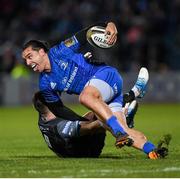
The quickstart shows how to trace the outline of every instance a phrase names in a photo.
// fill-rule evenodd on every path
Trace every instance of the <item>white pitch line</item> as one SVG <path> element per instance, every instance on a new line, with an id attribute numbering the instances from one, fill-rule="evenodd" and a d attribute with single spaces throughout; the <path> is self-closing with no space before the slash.
<path id="1" fill-rule="evenodd" d="M 154 173 L 167 172 L 171 172 L 178 171 L 176 172 L 180 171 L 180 167 L 168 167 L 166 168 L 160 169 L 156 169 L 150 170 L 152 169 L 146 170 L 132 170 L 126 169 L 128 170 L 122 169 L 115 170 L 111 169 L 110 170 L 108 169 L 89 170 L 87 171 L 83 170 L 80 170 L 80 173 L 96 173 L 98 170 L 99 175 L 104 175 L 106 173 L 120 173 L 124 174 L 143 173 L 150 173 L 154 172 L 152 173 L 156 172 Z"/>
<path id="2" fill-rule="evenodd" d="M 180 172 L 180 167 L 176 167 L 172 166 L 173 167 L 168 167 L 160 169 L 156 169 L 142 170 L 132 170 L 126 169 L 128 170 L 122 169 L 99 169 L 95 170 L 87 169 L 88 170 L 83 169 L 79 171 L 78 175 L 82 177 L 86 177 L 90 175 L 88 174 L 97 173 L 98 171 L 98 175 L 101 176 L 106 176 L 106 174 L 111 173 L 117 173 L 127 175 L 127 174 L 140 173 L 150 173 L 154 172 L 152 173 L 169 172 Z M 60 170 L 45 170 L 41 171 L 35 170 L 28 170 L 27 172 L 30 174 L 40 174 L 47 173 L 45 174 L 52 173 L 59 173 L 62 171 Z M 63 178 L 71 178 L 74 176 L 69 176 L 65 175 L 67 176 L 60 176 Z M 14 170 L 12 170 L 11 173 L 16 173 L 16 171 Z"/>

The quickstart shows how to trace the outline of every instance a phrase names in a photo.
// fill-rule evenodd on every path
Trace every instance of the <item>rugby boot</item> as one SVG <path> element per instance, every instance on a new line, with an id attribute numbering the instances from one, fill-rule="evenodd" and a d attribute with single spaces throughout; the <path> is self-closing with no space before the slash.
<path id="1" fill-rule="evenodd" d="M 134 117 L 136 113 L 138 108 L 138 104 L 136 100 L 133 100 L 128 107 L 127 111 L 126 120 L 127 124 L 129 128 L 133 128 L 134 126 Z"/>
<path id="2" fill-rule="evenodd" d="M 131 146 L 133 144 L 133 140 L 129 138 L 129 135 L 128 134 L 124 134 L 124 135 L 121 134 L 117 136 L 119 137 L 116 138 L 116 142 L 115 145 L 117 148 L 121 148 L 126 145 L 127 146 Z"/>
<path id="3" fill-rule="evenodd" d="M 167 135 L 164 135 L 162 139 L 158 142 L 158 145 L 156 149 L 152 151 L 148 154 L 148 158 L 153 159 L 165 158 L 168 154 L 168 147 L 172 137 L 171 136 L 170 134 L 165 134 Z"/>
<path id="4" fill-rule="evenodd" d="M 142 67 L 139 72 L 137 80 L 133 88 L 131 89 L 136 88 L 138 91 L 138 95 L 136 97 L 140 98 L 144 97 L 144 96 L 146 92 L 147 85 L 149 78 L 149 74 L 147 68 L 143 67 Z"/>

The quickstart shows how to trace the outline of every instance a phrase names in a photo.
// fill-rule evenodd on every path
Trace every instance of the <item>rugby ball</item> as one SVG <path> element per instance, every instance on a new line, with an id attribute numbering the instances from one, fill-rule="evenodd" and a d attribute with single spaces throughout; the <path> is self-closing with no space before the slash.
<path id="1" fill-rule="evenodd" d="M 87 39 L 87 40 L 92 46 L 106 49 L 110 48 L 114 45 L 116 41 L 114 43 L 110 44 L 106 43 L 108 42 L 108 35 L 105 35 L 105 27 L 99 26 L 94 26 L 89 29 L 88 30 L 86 35 Z"/>

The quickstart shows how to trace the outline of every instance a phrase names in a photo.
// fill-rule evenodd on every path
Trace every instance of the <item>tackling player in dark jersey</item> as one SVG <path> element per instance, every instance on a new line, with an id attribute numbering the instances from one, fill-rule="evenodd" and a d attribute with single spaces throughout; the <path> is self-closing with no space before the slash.
<path id="1" fill-rule="evenodd" d="M 39 120 L 38 122 L 39 128 L 43 136 L 45 141 L 50 149 L 60 157 L 97 157 L 100 155 L 104 145 L 106 133 L 104 128 L 102 127 L 102 123 L 97 119 L 93 112 L 88 112 L 82 117 L 75 113 L 71 110 L 62 104 L 60 109 L 61 117 L 56 117 L 48 108 L 45 104 L 44 98 L 41 92 L 34 93 L 33 101 L 34 107 L 38 111 L 39 115 Z M 133 119 L 135 114 L 137 110 L 137 103 L 132 107 L 130 107 L 131 111 L 129 111 L 127 117 L 126 116 L 127 122 L 129 127 L 133 128 Z"/>

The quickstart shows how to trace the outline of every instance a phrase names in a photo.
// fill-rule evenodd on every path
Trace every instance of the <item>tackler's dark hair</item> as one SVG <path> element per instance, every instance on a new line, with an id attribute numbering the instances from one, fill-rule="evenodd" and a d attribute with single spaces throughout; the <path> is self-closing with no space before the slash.
<path id="1" fill-rule="evenodd" d="M 48 42 L 39 40 L 31 40 L 27 42 L 23 45 L 23 52 L 26 48 L 31 47 L 32 47 L 33 50 L 37 50 L 37 51 L 41 49 L 44 49 L 45 52 L 48 52 L 50 47 Z"/>

